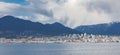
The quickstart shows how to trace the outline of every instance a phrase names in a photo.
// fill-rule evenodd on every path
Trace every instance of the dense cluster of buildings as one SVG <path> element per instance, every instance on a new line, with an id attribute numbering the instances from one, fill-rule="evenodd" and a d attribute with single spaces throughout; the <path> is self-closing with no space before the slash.
<path id="1" fill-rule="evenodd" d="M 4 38 L 0 38 L 0 43 L 119 43 L 120 41 L 120 37 L 118 36 L 114 36 L 100 35 L 91 35 L 93 34 L 89 35 L 85 33 L 86 34 L 80 34 L 82 35 L 78 34 L 72 34 L 64 36 L 60 36 L 48 37 L 41 37 L 37 38 L 39 37 L 33 38 L 34 37 L 22 38 L 16 38 L 10 39 Z"/>

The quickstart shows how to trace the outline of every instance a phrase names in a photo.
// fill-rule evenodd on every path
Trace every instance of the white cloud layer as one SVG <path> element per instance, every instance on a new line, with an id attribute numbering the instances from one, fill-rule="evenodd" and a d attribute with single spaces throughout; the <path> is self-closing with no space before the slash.
<path id="1" fill-rule="evenodd" d="M 11 14 L 15 13 L 16 9 L 17 9 L 21 6 L 20 5 L 16 4 L 11 3 L 13 4 L 10 3 L 0 2 L 0 15 L 4 15 Z M 14 10 L 15 10 L 15 11 L 14 12 Z"/>
<path id="2" fill-rule="evenodd" d="M 0 16 L 9 15 L 11 15 L 26 19 L 39 22 L 44 23 L 48 23 L 59 22 L 65 25 L 66 26 L 73 28 L 81 25 L 87 25 L 103 23 L 108 23 L 114 21 L 119 21 L 120 19 L 120 9 L 119 11 L 120 5 L 119 7 L 120 3 L 119 4 L 120 0 L 27 0 L 25 1 L 29 4 L 25 5 L 16 4 L 12 3 L 0 2 Z"/>

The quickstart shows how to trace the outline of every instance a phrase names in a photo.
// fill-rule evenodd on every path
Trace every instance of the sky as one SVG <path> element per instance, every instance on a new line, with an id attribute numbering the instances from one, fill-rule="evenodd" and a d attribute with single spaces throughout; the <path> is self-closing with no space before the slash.
<path id="1" fill-rule="evenodd" d="M 7 16 L 5 15 L 10 15 L 21 18 L 21 19 L 30 20 L 34 22 L 39 22 L 44 24 L 49 23 L 59 22 L 60 23 L 68 27 L 73 28 L 74 28 L 81 25 L 89 25 L 105 23 L 115 22 L 119 22 L 120 20 L 120 9 L 119 11 L 120 7 L 120 0 L 0 0 L 0 17 Z"/>

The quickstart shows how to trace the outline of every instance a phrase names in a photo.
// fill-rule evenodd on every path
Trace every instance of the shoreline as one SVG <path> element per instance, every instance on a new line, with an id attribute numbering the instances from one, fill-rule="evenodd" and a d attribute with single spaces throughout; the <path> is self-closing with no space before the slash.
<path id="1" fill-rule="evenodd" d="M 78 36 L 72 35 L 74 36 L 66 36 L 52 37 L 39 37 L 31 38 L 33 37 L 21 38 L 10 38 L 12 39 L 6 38 L 0 38 L 0 43 L 120 43 L 120 37 L 118 36 L 111 36 L 97 35 L 98 36 L 94 35 L 82 35 Z"/>

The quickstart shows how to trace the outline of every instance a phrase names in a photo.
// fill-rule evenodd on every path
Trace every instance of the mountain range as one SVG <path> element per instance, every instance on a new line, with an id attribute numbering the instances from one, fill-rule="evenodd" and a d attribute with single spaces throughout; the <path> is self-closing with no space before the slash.
<path id="1" fill-rule="evenodd" d="M 57 36 L 61 35 L 74 34 L 79 33 L 79 32 L 73 29 L 66 27 L 65 26 L 61 24 L 56 22 L 57 23 L 49 24 L 43 24 L 38 22 L 34 22 L 27 20 L 25 20 L 11 16 L 5 16 L 1 18 L 0 19 L 0 37 L 14 38 L 18 37 L 22 37 L 25 36 L 23 37 L 32 36 L 40 37 L 43 36 Z"/>
<path id="2" fill-rule="evenodd" d="M 102 35 L 120 35 L 120 22 L 105 23 L 101 24 L 91 25 L 86 25 L 78 26 L 77 28 L 73 29 L 72 29 L 61 24 L 57 22 L 56 22 L 52 24 L 43 24 L 39 22 L 33 22 L 28 20 L 24 20 L 19 18 L 17 18 L 13 16 L 3 16 L 5 17 L 1 17 L 0 20 L 0 37 L 12 38 L 27 37 L 31 36 L 34 37 L 47 37 L 52 36 L 50 37 L 55 36 L 59 36 L 71 34 L 80 34 L 85 33 L 89 34 Z"/>
<path id="3" fill-rule="evenodd" d="M 120 34 L 120 22 L 111 22 L 113 23 L 108 23 L 100 24 L 92 25 L 88 25 L 80 26 L 76 28 L 75 29 L 82 32 L 83 33 L 91 34 L 100 35 L 112 35 L 119 36 Z"/>

